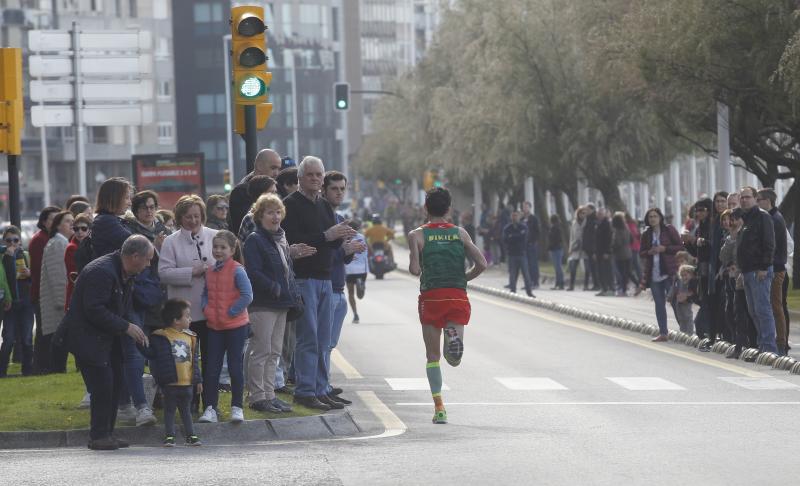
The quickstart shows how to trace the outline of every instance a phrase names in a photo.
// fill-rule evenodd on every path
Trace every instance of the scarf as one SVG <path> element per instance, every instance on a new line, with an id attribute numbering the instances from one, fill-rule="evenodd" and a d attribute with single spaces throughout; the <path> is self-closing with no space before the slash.
<path id="1" fill-rule="evenodd" d="M 276 230 L 266 230 L 276 244 L 278 248 L 284 268 L 285 274 L 288 279 L 293 276 L 288 264 L 289 258 L 289 246 L 283 228 L 280 227 Z"/>

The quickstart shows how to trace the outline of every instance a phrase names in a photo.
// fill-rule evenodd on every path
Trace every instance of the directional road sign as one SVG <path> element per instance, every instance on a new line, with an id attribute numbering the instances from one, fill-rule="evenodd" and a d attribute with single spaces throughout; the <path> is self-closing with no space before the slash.
<path id="1" fill-rule="evenodd" d="M 86 76 L 138 75 L 151 74 L 153 61 L 150 54 L 132 54 L 128 55 L 115 55 L 92 57 L 79 57 L 81 75 Z M 50 56 L 30 55 L 29 60 L 29 72 L 32 77 L 59 77 L 70 76 L 74 74 L 72 57 L 66 56 Z"/>
<path id="2" fill-rule="evenodd" d="M 152 123 L 154 118 L 153 104 L 135 104 L 133 105 L 100 105 L 88 106 L 82 109 L 83 122 L 87 126 L 119 126 L 142 125 Z M 74 126 L 74 115 L 73 108 L 68 105 L 50 105 L 42 106 L 32 105 L 31 110 L 31 120 L 34 127 L 46 126 L 50 127 L 61 126 Z"/>
<path id="3" fill-rule="evenodd" d="M 152 48 L 152 37 L 149 31 L 127 30 L 125 31 L 81 31 L 79 35 L 79 42 L 82 50 L 123 51 L 148 50 Z M 29 50 L 34 52 L 47 51 L 67 51 L 72 49 L 72 32 L 65 30 L 31 30 L 29 34 Z"/>
<path id="4" fill-rule="evenodd" d="M 81 82 L 81 93 L 84 101 L 88 103 L 98 101 L 143 101 L 153 98 L 153 80 L 132 80 L 128 81 L 122 80 L 118 81 L 110 80 L 97 80 Z M 75 94 L 73 84 L 67 81 L 49 81 L 31 80 L 29 87 L 30 99 L 35 102 L 70 102 L 74 100 Z"/>

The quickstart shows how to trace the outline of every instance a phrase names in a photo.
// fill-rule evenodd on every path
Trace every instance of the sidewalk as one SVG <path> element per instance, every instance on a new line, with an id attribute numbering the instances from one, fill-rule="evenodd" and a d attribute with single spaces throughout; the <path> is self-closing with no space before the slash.
<path id="1" fill-rule="evenodd" d="M 579 290 L 583 283 L 582 278 L 574 291 L 555 290 L 549 290 L 553 283 L 552 276 L 540 288 L 534 291 L 535 296 L 560 304 L 567 305 L 584 310 L 642 322 L 648 324 L 657 325 L 653 302 L 648 290 L 636 297 L 596 297 L 595 292 Z M 504 286 L 508 284 L 509 278 L 505 266 L 494 266 L 489 268 L 473 282 L 480 285 L 506 290 Z M 409 258 L 407 248 L 395 245 L 395 259 L 399 268 L 407 270 Z M 789 339 L 790 343 L 800 343 L 800 318 L 792 317 Z M 669 330 L 678 330 L 678 324 L 671 309 L 667 309 Z M 800 345 L 793 344 L 789 355 L 800 360 Z M 524 295 L 524 288 L 521 275 L 517 287 L 520 294 Z M 628 288 L 631 295 L 634 289 Z"/>

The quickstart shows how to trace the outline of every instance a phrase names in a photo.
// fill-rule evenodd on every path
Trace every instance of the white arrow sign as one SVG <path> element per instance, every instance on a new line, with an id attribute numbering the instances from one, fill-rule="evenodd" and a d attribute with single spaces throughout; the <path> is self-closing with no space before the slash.
<path id="1" fill-rule="evenodd" d="M 126 30 L 128 31 L 81 31 L 79 34 L 80 50 L 124 51 L 135 50 L 152 50 L 152 37 L 149 31 Z M 34 52 L 43 51 L 66 51 L 72 49 L 72 35 L 70 31 L 62 30 L 33 30 L 28 33 L 29 50 Z"/>
<path id="2" fill-rule="evenodd" d="M 105 76 L 120 75 L 133 76 L 152 73 L 152 56 L 147 54 L 139 55 L 116 55 L 100 57 L 80 57 L 80 63 L 81 75 L 90 76 Z M 31 55 L 29 59 L 29 72 L 32 77 L 60 77 L 73 75 L 73 61 L 71 57 L 61 56 L 49 56 Z"/>
<path id="3" fill-rule="evenodd" d="M 144 101 L 153 98 L 153 80 L 114 81 L 109 79 L 104 81 L 88 81 L 81 84 L 81 92 L 83 100 L 87 102 L 102 101 Z M 65 81 L 50 81 L 31 80 L 29 87 L 30 99 L 35 102 L 73 101 L 75 93 L 72 83 Z"/>
<path id="4" fill-rule="evenodd" d="M 153 105 L 148 104 L 140 105 L 120 105 L 90 106 L 86 107 L 82 110 L 84 124 L 88 126 L 124 126 L 149 124 L 153 122 Z M 33 105 L 31 109 L 31 123 L 36 127 L 72 126 L 74 122 L 72 106 L 41 106 Z"/>

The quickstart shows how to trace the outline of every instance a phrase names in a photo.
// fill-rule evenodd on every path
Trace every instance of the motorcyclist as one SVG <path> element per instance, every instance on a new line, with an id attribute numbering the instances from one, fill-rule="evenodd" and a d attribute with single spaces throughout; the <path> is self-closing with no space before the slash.
<path id="1" fill-rule="evenodd" d="M 393 262 L 393 253 L 391 245 L 388 242 L 394 238 L 394 231 L 384 225 L 380 214 L 374 213 L 371 218 L 372 225 L 365 231 L 364 236 L 366 237 L 368 245 L 369 256 L 372 257 L 373 253 L 373 245 L 376 243 L 382 243 L 384 247 L 384 253 L 389 260 L 389 261 Z"/>

